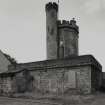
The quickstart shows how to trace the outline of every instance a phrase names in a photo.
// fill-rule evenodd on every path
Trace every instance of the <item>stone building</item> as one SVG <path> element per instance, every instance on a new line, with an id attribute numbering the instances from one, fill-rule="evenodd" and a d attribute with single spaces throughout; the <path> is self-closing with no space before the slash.
<path id="1" fill-rule="evenodd" d="M 52 59 L 67 58 L 71 56 L 78 56 L 78 41 L 79 27 L 76 25 L 76 21 L 74 19 L 70 21 L 62 20 L 63 21 L 59 20 L 58 19 L 58 5 L 55 3 L 48 3 L 46 6 L 46 24 L 47 40 L 47 59 Z"/>
<path id="2" fill-rule="evenodd" d="M 54 94 L 58 95 L 65 94 L 74 94 L 72 93 L 79 94 L 88 94 L 97 91 L 101 87 L 102 81 L 102 67 L 100 63 L 91 55 L 84 55 L 80 56 L 78 53 L 78 47 L 79 27 L 76 25 L 76 21 L 73 19 L 69 21 L 64 20 L 62 21 L 58 19 L 58 4 L 49 2 L 51 3 L 46 4 L 45 11 L 46 9 L 46 26 L 47 40 L 46 38 L 47 46 L 47 60 L 43 61 L 36 62 L 22 63 L 14 65 L 9 65 L 8 70 L 8 71 L 1 73 L 0 74 L 0 94 L 6 94 L 10 93 L 11 94 L 15 93 L 30 92 L 34 92 L 38 94 Z"/>
<path id="3" fill-rule="evenodd" d="M 0 73 L 4 72 L 8 70 L 8 66 L 12 64 L 11 60 L 9 59 L 7 54 L 4 54 L 0 49 Z"/>

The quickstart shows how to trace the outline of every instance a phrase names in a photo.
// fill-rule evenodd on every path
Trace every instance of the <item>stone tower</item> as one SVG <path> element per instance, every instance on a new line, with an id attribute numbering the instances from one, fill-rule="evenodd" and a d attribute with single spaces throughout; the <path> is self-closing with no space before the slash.
<path id="1" fill-rule="evenodd" d="M 78 37 L 79 29 L 77 25 L 76 24 L 76 20 L 75 22 L 74 18 L 70 21 L 63 20 L 62 22 L 60 21 L 58 21 L 58 27 L 59 33 L 58 31 L 59 35 L 59 58 L 67 58 L 73 56 L 78 56 Z"/>
<path id="2" fill-rule="evenodd" d="M 57 24 L 58 16 L 57 17 L 58 13 L 57 15 L 58 9 L 58 5 L 55 3 L 50 2 L 47 4 L 46 5 L 45 9 L 46 7 L 46 26 L 47 40 L 47 59 L 57 59 L 57 52 L 58 46 L 57 48 L 58 44 L 57 33 L 58 32 L 57 28 Z"/>
<path id="3" fill-rule="evenodd" d="M 50 3 L 46 4 L 46 24 L 47 40 L 47 59 L 52 59 L 67 58 L 73 56 L 78 56 L 78 40 L 79 28 L 76 24 L 76 22 L 74 18 L 70 21 L 62 20 L 63 21 L 59 20 L 58 19 L 58 5 L 54 2 L 48 2 Z"/>

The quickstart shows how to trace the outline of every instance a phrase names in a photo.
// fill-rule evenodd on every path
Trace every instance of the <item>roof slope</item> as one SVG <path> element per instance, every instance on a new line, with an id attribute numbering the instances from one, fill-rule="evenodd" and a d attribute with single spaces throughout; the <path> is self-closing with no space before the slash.
<path id="1" fill-rule="evenodd" d="M 99 69 L 97 70 L 102 70 L 102 67 L 100 63 L 91 55 L 84 55 L 80 56 L 77 56 L 68 58 L 62 59 L 48 60 L 35 62 L 23 63 L 18 64 L 15 66 L 10 65 L 9 67 L 9 71 L 5 72 L 6 73 L 14 73 L 19 72 L 25 69 L 30 70 L 41 70 L 53 68 L 57 68 L 68 67 L 73 67 L 87 65 L 93 65 L 97 68 Z"/>
<path id="2" fill-rule="evenodd" d="M 8 65 L 11 65 L 11 63 L 0 49 L 0 73 L 7 71 L 8 71 Z"/>

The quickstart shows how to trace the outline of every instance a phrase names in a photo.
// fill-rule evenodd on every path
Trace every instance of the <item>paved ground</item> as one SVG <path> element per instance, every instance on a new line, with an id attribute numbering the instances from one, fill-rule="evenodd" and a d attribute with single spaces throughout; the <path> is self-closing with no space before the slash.
<path id="1" fill-rule="evenodd" d="M 50 102 L 41 100 L 27 99 L 14 98 L 0 97 L 0 105 L 52 105 Z M 53 103 L 53 105 L 57 105 L 59 104 Z"/>
<path id="2" fill-rule="evenodd" d="M 32 99 L 16 98 L 10 98 L 4 97 L 0 97 L 0 105 L 105 105 L 105 94 L 101 93 L 99 93 L 95 95 L 79 96 L 80 95 L 74 96 L 66 96 L 62 98 L 52 98 L 48 99 L 48 98 Z"/>

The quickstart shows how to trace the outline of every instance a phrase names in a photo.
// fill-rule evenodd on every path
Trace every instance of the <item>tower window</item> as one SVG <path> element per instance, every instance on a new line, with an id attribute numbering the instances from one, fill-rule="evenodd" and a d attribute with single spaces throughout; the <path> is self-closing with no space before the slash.
<path id="1" fill-rule="evenodd" d="M 63 41 L 60 41 L 60 46 L 63 46 Z"/>

